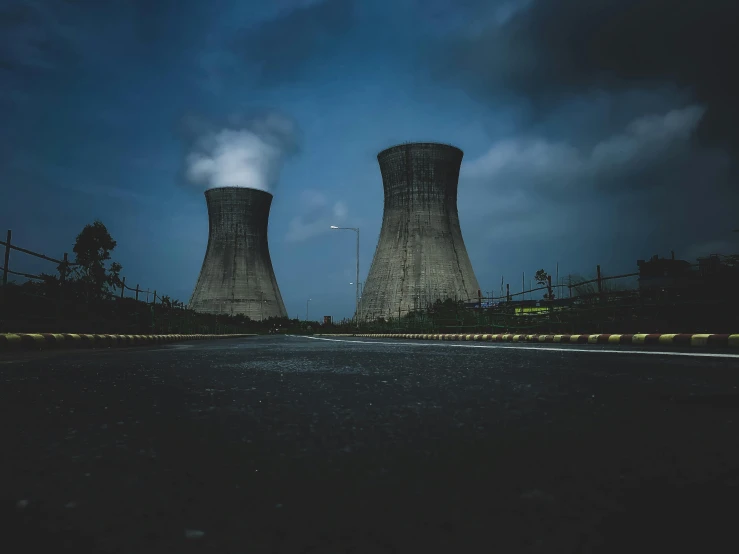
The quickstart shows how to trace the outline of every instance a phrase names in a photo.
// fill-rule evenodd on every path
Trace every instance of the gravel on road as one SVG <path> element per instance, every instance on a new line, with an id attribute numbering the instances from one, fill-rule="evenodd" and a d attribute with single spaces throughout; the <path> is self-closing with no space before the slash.
<path id="1" fill-rule="evenodd" d="M 734 552 L 735 503 L 739 489 L 739 359 L 600 353 L 491 346 L 484 348 L 425 347 L 370 340 L 322 341 L 304 337 L 270 336 L 255 338 L 166 345 L 149 348 L 83 352 L 59 351 L 0 357 L 1 485 L 2 552 L 149 553 L 175 552 L 264 553 L 518 552 L 601 553 L 690 551 Z"/>

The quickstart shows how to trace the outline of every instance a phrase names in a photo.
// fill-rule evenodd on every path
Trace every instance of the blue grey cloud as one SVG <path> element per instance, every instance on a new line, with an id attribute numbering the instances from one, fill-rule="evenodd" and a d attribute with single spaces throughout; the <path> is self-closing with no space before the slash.
<path id="1" fill-rule="evenodd" d="M 324 63 L 334 57 L 340 45 L 359 24 L 355 16 L 355 0 L 325 0 L 320 2 L 305 3 L 275 18 L 241 30 L 229 41 L 244 69 L 255 83 L 266 86 L 292 81 L 305 77 L 304 72 L 309 70 L 317 64 Z"/>

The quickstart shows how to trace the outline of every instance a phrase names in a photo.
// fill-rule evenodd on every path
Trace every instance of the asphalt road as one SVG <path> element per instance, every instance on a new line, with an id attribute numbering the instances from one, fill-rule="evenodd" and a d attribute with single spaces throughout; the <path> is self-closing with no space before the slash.
<path id="1" fill-rule="evenodd" d="M 411 341 L 272 336 L 101 351 L 61 351 L 0 357 L 1 552 L 150 553 L 178 552 L 305 553 L 640 552 L 735 552 L 739 486 L 739 357 L 630 354 L 619 348 L 437 343 Z"/>

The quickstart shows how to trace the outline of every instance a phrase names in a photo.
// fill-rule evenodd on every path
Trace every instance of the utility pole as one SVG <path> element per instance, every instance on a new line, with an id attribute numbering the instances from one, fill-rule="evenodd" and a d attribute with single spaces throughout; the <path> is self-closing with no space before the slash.
<path id="1" fill-rule="evenodd" d="M 308 299 L 306 303 L 306 322 L 310 321 L 309 320 L 309 303 L 311 300 L 312 299 Z"/>

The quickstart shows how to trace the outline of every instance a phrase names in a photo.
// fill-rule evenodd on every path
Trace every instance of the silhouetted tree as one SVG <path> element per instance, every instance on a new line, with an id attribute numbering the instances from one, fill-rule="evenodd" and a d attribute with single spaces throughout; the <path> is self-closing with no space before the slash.
<path id="1" fill-rule="evenodd" d="M 70 275 L 71 280 L 76 280 L 84 285 L 85 293 L 87 300 L 98 300 L 111 295 L 111 287 L 121 287 L 120 273 L 123 267 L 118 262 L 111 262 L 107 269 L 105 263 L 111 259 L 110 253 L 117 245 L 105 226 L 100 220 L 96 220 L 91 224 L 86 225 L 76 238 L 73 249 L 76 265 Z"/>
<path id="2" fill-rule="evenodd" d="M 537 284 L 549 287 L 548 292 L 544 293 L 543 298 L 546 300 L 554 300 L 555 295 L 551 289 L 550 279 L 551 279 L 550 275 L 543 269 L 539 269 L 535 274 L 534 278 Z"/>

